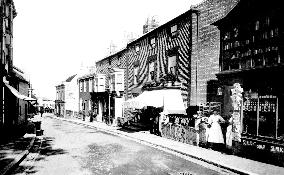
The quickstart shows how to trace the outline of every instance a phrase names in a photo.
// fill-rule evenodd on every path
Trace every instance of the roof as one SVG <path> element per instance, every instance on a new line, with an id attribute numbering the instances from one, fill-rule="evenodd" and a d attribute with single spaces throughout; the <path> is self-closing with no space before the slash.
<path id="1" fill-rule="evenodd" d="M 96 64 L 104 61 L 109 59 L 110 58 L 111 58 L 119 54 L 120 53 L 122 53 L 125 49 L 126 51 L 126 48 L 122 48 L 122 49 L 104 58 L 96 62 Z"/>
<path id="2" fill-rule="evenodd" d="M 190 8 L 192 9 L 190 9 L 182 14 L 165 23 L 154 29 L 147 33 L 146 33 L 140 37 L 127 44 L 127 46 L 131 45 L 148 36 L 151 36 L 156 32 L 162 29 L 164 29 L 165 26 L 170 25 L 176 21 L 177 21 L 182 18 L 189 14 L 195 13 L 199 12 L 197 10 Z"/>
<path id="3" fill-rule="evenodd" d="M 13 72 L 15 73 L 15 77 L 16 77 L 20 80 L 25 81 L 23 82 L 29 83 L 29 82 L 25 76 L 24 72 L 18 68 L 14 66 L 13 67 Z"/>
<path id="4" fill-rule="evenodd" d="M 77 74 L 73 75 L 67 78 L 66 81 L 67 82 L 71 82 L 73 79 Z"/>
<path id="5" fill-rule="evenodd" d="M 93 77 L 97 74 L 93 73 L 88 73 L 90 74 L 86 74 L 78 78 L 78 80 L 89 78 Z"/>

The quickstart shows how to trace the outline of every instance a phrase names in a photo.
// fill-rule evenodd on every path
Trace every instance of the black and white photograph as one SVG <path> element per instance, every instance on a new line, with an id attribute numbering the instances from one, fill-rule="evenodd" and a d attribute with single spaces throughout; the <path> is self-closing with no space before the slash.
<path id="1" fill-rule="evenodd" d="M 279 175 L 284 174 L 284 82 L 284 7 L 280 0 L 261 1 L 256 0 L 72 0 L 0 0 L 0 55 L 1 59 L 0 150 L 0 175 Z"/>

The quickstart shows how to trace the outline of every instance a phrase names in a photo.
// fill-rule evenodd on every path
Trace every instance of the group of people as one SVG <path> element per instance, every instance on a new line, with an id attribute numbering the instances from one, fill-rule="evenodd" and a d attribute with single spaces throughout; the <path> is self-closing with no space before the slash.
<path id="1" fill-rule="evenodd" d="M 201 123 L 205 124 L 205 130 L 206 138 L 208 145 L 210 149 L 214 149 L 220 151 L 224 148 L 224 144 L 225 144 L 227 148 L 231 148 L 232 144 L 232 114 L 226 120 L 218 114 L 219 113 L 215 110 L 205 121 L 203 116 L 202 118 L 202 116 L 201 111 L 198 111 L 196 116 L 195 129 L 199 131 L 200 125 Z M 225 128 L 222 127 L 223 124 L 225 124 Z M 225 139 L 223 133 L 225 133 Z M 197 134 L 197 137 L 199 137 L 199 134 Z M 199 138 L 197 138 L 198 142 Z M 225 132 L 222 131 L 225 130 Z"/>

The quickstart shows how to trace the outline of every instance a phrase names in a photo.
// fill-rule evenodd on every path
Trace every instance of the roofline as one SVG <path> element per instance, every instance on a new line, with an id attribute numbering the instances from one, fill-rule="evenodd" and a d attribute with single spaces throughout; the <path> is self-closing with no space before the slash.
<path id="1" fill-rule="evenodd" d="M 104 58 L 100 60 L 96 61 L 96 64 L 100 62 L 104 61 L 110 58 L 111 57 L 112 57 L 126 50 L 128 48 L 126 47 L 122 49 Z"/>
<path id="2" fill-rule="evenodd" d="M 176 17 L 169 21 L 165 23 L 154 29 L 149 32 L 146 33 L 140 37 L 134 40 L 127 44 L 127 47 L 131 47 L 129 46 L 132 45 L 148 36 L 151 35 L 156 32 L 164 28 L 165 26 L 169 25 L 175 21 L 189 14 L 196 13 L 194 14 L 199 14 L 199 11 L 195 9 L 191 8 L 189 10 Z"/>

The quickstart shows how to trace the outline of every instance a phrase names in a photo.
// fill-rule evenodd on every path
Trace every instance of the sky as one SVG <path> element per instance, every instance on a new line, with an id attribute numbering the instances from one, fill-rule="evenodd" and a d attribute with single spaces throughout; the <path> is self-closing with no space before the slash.
<path id="1" fill-rule="evenodd" d="M 109 54 L 109 47 L 112 42 L 115 45 L 117 50 L 126 46 L 128 36 L 141 36 L 143 27 L 146 21 L 147 17 L 155 16 L 160 25 L 165 23 L 185 12 L 189 10 L 190 6 L 202 2 L 202 0 L 103 0 L 99 1 L 95 0 L 14 0 L 17 16 L 14 20 L 14 36 L 13 64 L 17 67 L 24 71 L 31 83 L 37 96 L 55 99 L 56 91 L 55 86 L 69 77 L 77 73 L 82 65 L 94 65 L 96 61 L 103 59 Z"/>

